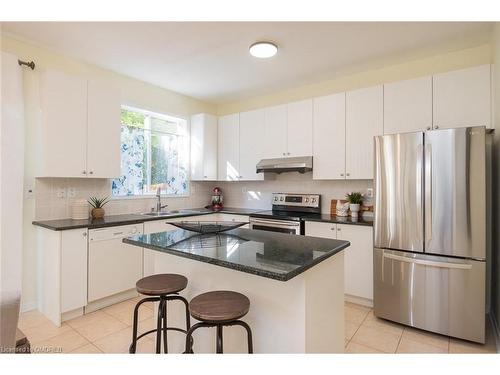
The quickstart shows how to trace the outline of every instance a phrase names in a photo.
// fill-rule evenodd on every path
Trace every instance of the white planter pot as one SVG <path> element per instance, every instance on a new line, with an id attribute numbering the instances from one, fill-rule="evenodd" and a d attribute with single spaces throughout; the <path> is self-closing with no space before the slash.
<path id="1" fill-rule="evenodd" d="M 349 208 L 350 206 L 351 215 L 353 218 L 357 218 L 358 217 L 358 213 L 360 209 L 360 204 L 350 204 Z"/>

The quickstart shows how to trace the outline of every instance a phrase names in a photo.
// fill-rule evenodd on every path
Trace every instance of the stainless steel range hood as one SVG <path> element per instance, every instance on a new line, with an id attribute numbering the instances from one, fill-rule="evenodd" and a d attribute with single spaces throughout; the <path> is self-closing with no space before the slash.
<path id="1" fill-rule="evenodd" d="M 305 157 L 294 157 L 284 158 L 268 159 L 264 159 L 259 162 L 256 167 L 256 172 L 261 173 L 265 172 L 270 173 L 296 172 L 303 173 L 312 171 L 313 167 L 313 160 L 312 156 L 307 156 Z"/>

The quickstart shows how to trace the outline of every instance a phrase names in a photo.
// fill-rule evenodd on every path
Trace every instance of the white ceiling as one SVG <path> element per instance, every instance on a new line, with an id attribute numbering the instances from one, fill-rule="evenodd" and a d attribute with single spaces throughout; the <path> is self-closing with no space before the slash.
<path id="1" fill-rule="evenodd" d="M 177 23 L 173 22 L 122 23 L 47 23 L 17 22 L 3 24 L 4 30 L 73 57 L 177 92 L 214 103 L 229 102 L 333 78 L 341 71 L 358 68 L 371 62 L 409 58 L 478 45 L 487 41 L 491 31 L 491 24 L 467 22 L 453 23 L 419 23 L 359 22 L 355 23 L 337 22 L 306 23 L 302 22 Z M 251 43 L 263 39 L 274 40 L 280 47 L 278 54 L 269 60 L 255 59 L 248 54 L 248 48 Z"/>

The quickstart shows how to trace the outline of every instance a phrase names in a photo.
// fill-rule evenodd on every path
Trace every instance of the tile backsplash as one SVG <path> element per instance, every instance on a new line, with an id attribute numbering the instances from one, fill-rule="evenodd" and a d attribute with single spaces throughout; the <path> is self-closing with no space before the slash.
<path id="1" fill-rule="evenodd" d="M 357 191 L 365 193 L 367 189 L 373 187 L 373 180 L 312 180 L 312 173 L 301 174 L 297 173 L 286 173 L 279 175 L 266 175 L 264 181 L 220 182 L 191 182 L 190 186 L 191 192 L 188 197 L 170 198 L 162 198 L 163 204 L 168 204 L 170 209 L 191 208 L 198 208 L 209 204 L 212 188 L 217 185 L 222 188 L 224 196 L 224 204 L 228 207 L 240 207 L 269 209 L 271 205 L 271 194 L 275 192 L 296 193 L 316 193 L 322 195 L 322 212 L 330 212 L 330 199 L 344 198 L 346 192 Z M 105 197 L 111 195 L 111 183 L 108 179 L 52 178 L 37 178 L 35 189 L 35 220 L 45 220 L 67 218 L 71 217 L 71 204 L 74 199 L 87 199 L 91 196 Z M 142 198 L 138 199 L 113 199 L 105 207 L 107 215 L 130 213 L 148 212 L 156 203 L 155 198 Z"/>

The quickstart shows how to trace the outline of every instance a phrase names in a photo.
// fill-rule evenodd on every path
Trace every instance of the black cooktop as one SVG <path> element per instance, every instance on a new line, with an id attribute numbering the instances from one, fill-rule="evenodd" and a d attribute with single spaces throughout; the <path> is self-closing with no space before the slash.
<path id="1" fill-rule="evenodd" d="M 260 211 L 257 213 L 253 213 L 248 216 L 256 218 L 272 219 L 281 220 L 300 221 L 312 216 L 318 215 L 314 213 L 302 212 L 288 211 L 268 210 L 270 211 Z"/>

